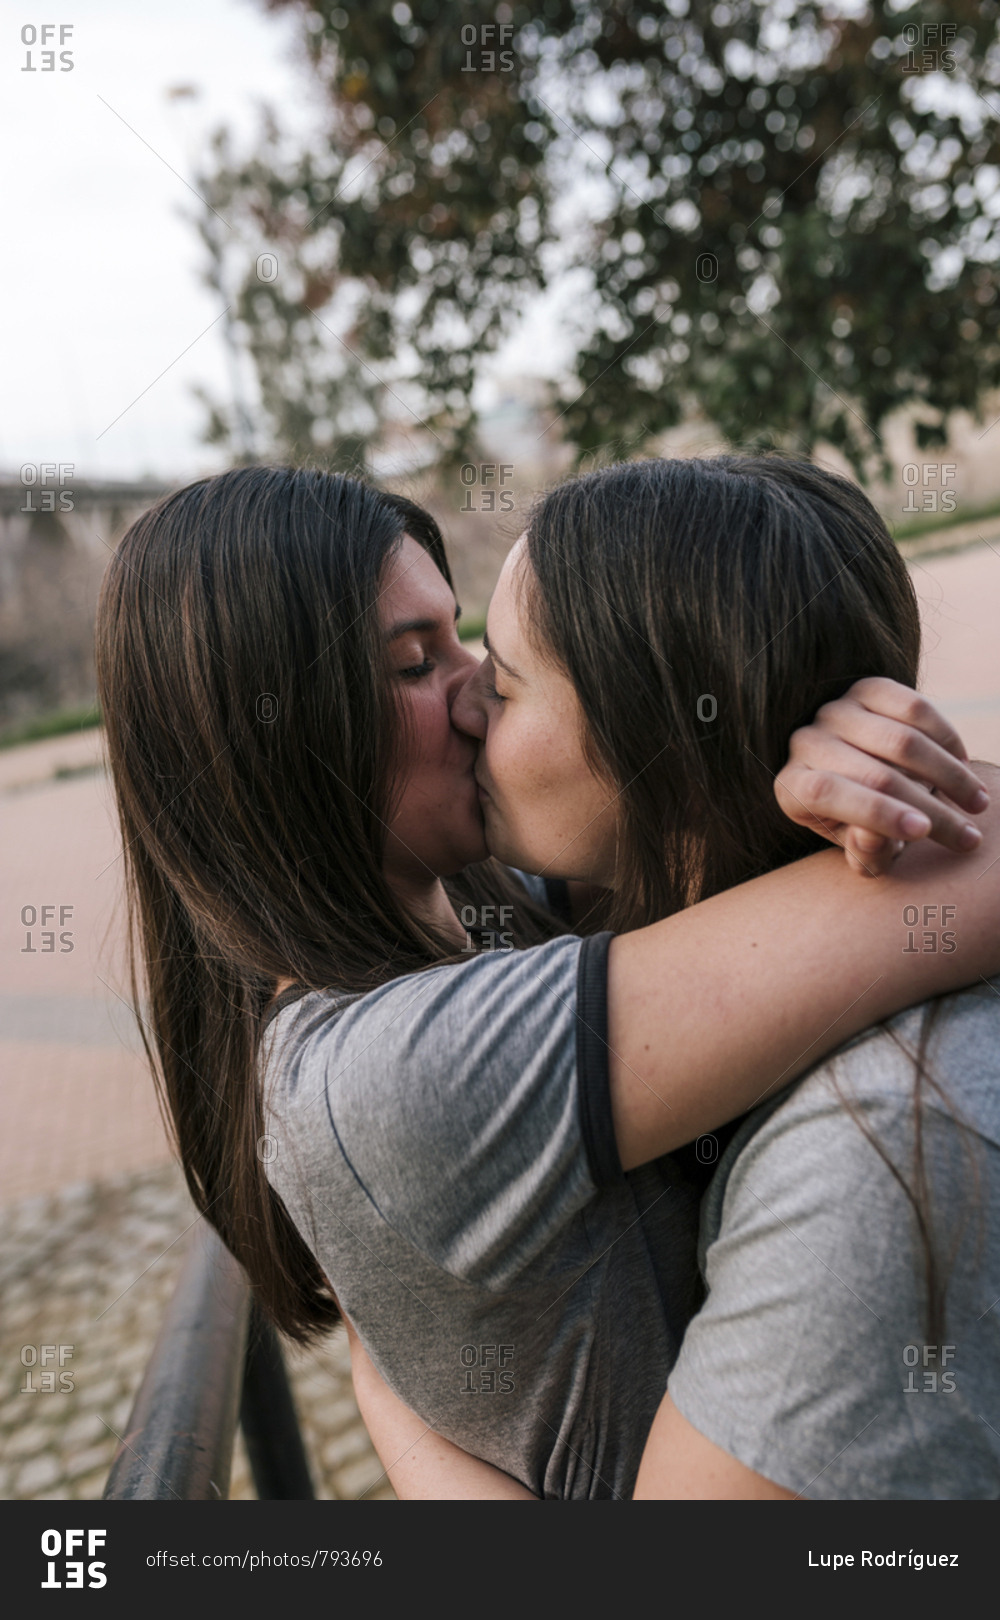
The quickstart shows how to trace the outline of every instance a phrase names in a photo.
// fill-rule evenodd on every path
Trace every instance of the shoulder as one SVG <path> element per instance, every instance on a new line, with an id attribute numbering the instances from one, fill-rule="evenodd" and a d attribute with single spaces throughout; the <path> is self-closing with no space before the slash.
<path id="1" fill-rule="evenodd" d="M 595 1155 L 579 1086 L 581 964 L 601 951 L 601 942 L 565 936 L 528 950 L 494 951 L 396 980 L 351 1002 L 313 993 L 279 1014 L 264 1079 L 274 1136 L 286 1135 L 311 1183 L 329 1188 L 339 1179 L 362 1189 L 384 1220 L 449 1272 L 493 1284 L 538 1251 L 566 1217 L 593 1196 Z"/>
<path id="2" fill-rule="evenodd" d="M 924 1084 L 916 1107 L 914 1058 L 926 1009 L 916 1008 L 855 1040 L 741 1127 L 723 1160 L 705 1206 L 703 1249 L 708 1298 L 689 1330 L 670 1387 L 675 1403 L 692 1424 L 748 1466 L 788 1488 L 811 1495 L 1000 1495 L 1000 1455 L 976 1418 L 975 1404 L 1000 1397 L 997 1313 L 988 1314 L 1000 1268 L 1000 999 L 987 983 L 941 1001 L 927 1055 L 937 1088 Z M 947 1270 L 950 1353 L 961 1352 L 965 1399 L 915 1401 L 912 1370 L 926 1335 L 925 1255 L 913 1194 L 927 1194 L 928 1229 Z"/>
<path id="3" fill-rule="evenodd" d="M 291 1100 L 304 1068 L 322 1069 L 328 1081 L 339 1080 L 345 1097 L 358 1083 L 408 1089 L 411 1076 L 429 1062 L 438 1071 L 446 1054 L 450 1056 L 449 1072 L 457 1074 L 490 1037 L 502 1037 L 507 1051 L 522 1047 L 540 1032 L 574 1022 L 579 959 L 584 942 L 575 936 L 566 935 L 529 949 L 470 952 L 466 961 L 448 963 L 394 979 L 365 994 L 347 995 L 333 991 L 310 992 L 280 1011 L 265 1035 L 264 1054 L 270 1074 L 280 1072 L 286 1099 Z"/>
<path id="4" fill-rule="evenodd" d="M 862 1033 L 777 1097 L 769 1100 L 739 1124 L 705 1198 L 702 1228 L 702 1263 L 708 1268 L 713 1245 L 755 1232 L 760 1243 L 784 1249 L 783 1221 L 800 1237 L 823 1231 L 827 1245 L 856 1247 L 855 1236 L 869 1221 L 908 1237 L 894 1252 L 900 1265 L 909 1253 L 913 1207 L 904 1190 L 917 1149 L 923 1157 L 928 1184 L 945 1213 L 967 1185 L 969 1154 L 1000 1153 L 1000 981 L 995 979 L 911 1009 Z M 924 1080 L 918 1085 L 917 1061 L 927 1021 Z M 859 1251 L 873 1264 L 876 1248 L 867 1240 Z"/>
<path id="5" fill-rule="evenodd" d="M 927 1033 L 920 1101 L 922 1115 L 946 1130 L 961 1123 L 987 1142 L 1000 1147 L 1000 977 L 904 1011 L 884 1024 L 866 1030 L 819 1064 L 800 1081 L 747 1117 L 741 1124 L 720 1164 L 719 1180 L 728 1195 L 749 1176 L 769 1172 L 780 1186 L 786 1182 L 806 1191 L 807 1170 L 819 1174 L 818 1188 L 829 1190 L 837 1176 L 851 1180 L 870 1171 L 871 1136 L 876 1130 L 898 1144 L 911 1138 L 922 1035 Z"/>

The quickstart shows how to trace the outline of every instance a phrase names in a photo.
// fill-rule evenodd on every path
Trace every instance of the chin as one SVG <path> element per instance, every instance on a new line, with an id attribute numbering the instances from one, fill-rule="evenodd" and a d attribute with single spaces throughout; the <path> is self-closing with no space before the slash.
<path id="1" fill-rule="evenodd" d="M 512 842 L 501 834 L 488 831 L 485 845 L 488 854 L 506 866 L 530 873 L 539 871 L 545 865 L 545 861 L 523 849 L 518 848 L 516 842 Z"/>
<path id="2" fill-rule="evenodd" d="M 487 843 L 489 854 L 504 865 L 531 874 L 542 874 L 551 879 L 594 881 L 589 875 L 572 869 L 571 864 L 566 862 L 566 850 L 560 847 L 548 852 L 536 846 L 530 847 L 519 843 L 516 838 L 505 835 L 503 831 L 487 827 Z"/>
<path id="3" fill-rule="evenodd" d="M 483 831 L 480 827 L 476 832 L 460 839 L 456 839 L 446 858 L 437 863 L 439 877 L 452 877 L 457 875 L 467 867 L 487 860 L 491 853 L 487 846 Z"/>

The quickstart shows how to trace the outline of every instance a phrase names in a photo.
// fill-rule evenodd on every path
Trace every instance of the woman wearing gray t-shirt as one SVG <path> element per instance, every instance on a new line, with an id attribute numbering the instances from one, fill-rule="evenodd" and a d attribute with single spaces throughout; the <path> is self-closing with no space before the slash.
<path id="1" fill-rule="evenodd" d="M 708 1296 L 686 1336 L 638 1478 L 637 1496 L 999 1496 L 1000 1481 L 1000 980 L 992 979 L 866 1032 L 799 1084 L 748 1115 L 725 1148 L 703 1209 L 700 1254 Z M 885 636 L 898 636 L 905 617 L 877 576 L 884 554 L 845 548 L 841 592 L 831 587 L 829 549 L 863 503 L 860 494 L 814 470 L 728 460 L 721 464 L 648 463 L 589 476 L 545 499 L 505 569 L 489 612 L 487 666 L 465 690 L 456 717 L 484 742 L 480 765 L 490 846 L 505 859 L 602 883 L 614 893 L 614 920 L 622 927 L 705 896 L 746 874 L 749 847 L 763 870 L 784 858 L 765 768 L 782 692 L 852 668 L 852 647 L 878 602 Z M 402 1495 L 511 1494 L 509 1486 L 427 1440 L 356 1355 L 363 1409 Z M 900 895 L 896 949 L 912 963 L 963 949 L 961 917 L 941 896 L 924 908 Z M 786 775 L 784 791 L 805 801 L 794 814 L 808 819 L 805 778 Z M 917 652 L 915 627 L 907 638 L 913 679 Z"/>
<path id="2" fill-rule="evenodd" d="M 612 737 L 594 728 L 594 758 L 630 761 L 627 780 L 579 769 L 582 742 L 554 685 L 542 706 L 513 696 L 524 675 L 498 641 L 492 660 L 512 684 L 489 711 L 524 717 L 534 763 L 486 742 L 477 762 L 477 708 L 439 533 L 426 512 L 349 479 L 284 469 L 241 468 L 169 495 L 128 531 L 108 569 L 98 627 L 99 677 L 132 906 L 136 969 L 147 995 L 149 1046 L 193 1197 L 247 1271 L 261 1305 L 289 1336 L 308 1341 L 345 1316 L 395 1390 L 453 1436 L 547 1495 L 626 1494 L 696 1293 L 696 1200 L 714 1144 L 677 1151 L 748 1107 L 871 1020 L 1000 966 L 989 915 L 1000 894 L 1000 866 L 979 881 L 969 862 L 925 848 L 906 854 L 883 884 L 857 884 L 832 851 L 781 867 L 818 846 L 822 815 L 897 839 L 929 831 L 957 850 L 966 822 L 904 773 L 870 784 L 871 752 L 912 766 L 975 813 L 977 784 L 936 715 L 915 711 L 932 736 L 892 722 L 915 713 L 897 684 L 915 679 L 916 613 L 904 568 L 873 508 L 839 479 L 785 463 L 676 464 L 670 498 L 620 487 L 586 593 L 626 609 L 624 643 L 581 620 L 575 684 L 613 703 Z M 615 895 L 603 931 L 581 940 L 531 903 L 516 877 L 485 857 L 484 829 L 497 854 L 559 877 L 582 873 Z M 645 533 L 669 550 L 675 645 L 656 648 L 625 598 L 643 578 Z M 960 908 L 962 953 L 899 957 L 898 907 L 937 900 Z M 782 817 L 770 787 L 795 727 L 864 673 L 893 677 L 824 712 L 803 763 L 783 772 L 793 819 Z M 987 815 L 982 858 L 993 860 L 995 816 Z M 639 859 L 658 826 L 658 861 Z"/>

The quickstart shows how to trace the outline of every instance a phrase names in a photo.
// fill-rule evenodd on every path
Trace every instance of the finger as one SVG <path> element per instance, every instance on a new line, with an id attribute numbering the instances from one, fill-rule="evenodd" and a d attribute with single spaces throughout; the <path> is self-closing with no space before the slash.
<path id="1" fill-rule="evenodd" d="M 890 848 L 892 841 L 886 836 L 862 827 L 847 828 L 844 835 L 844 842 L 866 858 L 877 857 Z"/>
<path id="2" fill-rule="evenodd" d="M 878 876 L 884 874 L 891 866 L 897 841 L 871 832 L 867 828 L 849 827 L 844 829 L 841 835 L 851 868 L 867 876 Z"/>
<path id="3" fill-rule="evenodd" d="M 861 857 L 851 843 L 845 842 L 843 847 L 847 865 L 850 870 L 863 877 L 876 877 L 881 875 L 877 865 L 873 865 L 869 859 Z"/>
<path id="4" fill-rule="evenodd" d="M 848 704 L 825 724 L 835 724 L 838 740 L 943 792 L 969 813 L 976 814 L 987 808 L 989 797 L 984 784 L 971 768 L 921 731 L 852 703 Z M 803 738 L 807 751 L 818 758 L 823 745 L 821 732 L 814 738 Z"/>
<path id="5" fill-rule="evenodd" d="M 869 710 L 920 730 L 959 760 L 967 761 L 969 756 L 961 736 L 930 700 L 909 687 L 885 677 L 866 677 L 854 683 L 844 696 Z"/>
<path id="6" fill-rule="evenodd" d="M 843 846 L 846 830 L 852 826 L 878 838 L 915 838 L 929 835 L 932 825 L 930 815 L 904 826 L 902 821 L 911 808 L 887 793 L 868 786 L 834 769 L 813 770 L 802 764 L 788 763 L 775 780 L 774 789 L 780 806 L 789 819 L 813 828 L 831 841 Z M 845 748 L 843 752 L 845 764 L 852 765 L 856 758 L 855 751 Z M 890 768 L 882 766 L 887 782 Z M 932 805 L 936 802 L 926 791 L 925 796 Z M 825 757 L 831 758 L 829 746 Z"/>
<path id="7" fill-rule="evenodd" d="M 919 783 L 878 761 L 868 760 L 864 783 L 830 768 L 814 772 L 804 765 L 787 764 L 775 782 L 775 792 L 782 809 L 793 821 L 813 825 L 827 836 L 841 823 L 890 838 L 911 841 L 925 836 L 959 853 L 976 848 L 982 836 L 961 811 L 931 793 Z M 843 765 L 857 772 L 857 757 L 854 750 L 843 744 Z M 825 753 L 827 761 L 838 761 L 839 745 L 832 754 L 828 745 Z"/>

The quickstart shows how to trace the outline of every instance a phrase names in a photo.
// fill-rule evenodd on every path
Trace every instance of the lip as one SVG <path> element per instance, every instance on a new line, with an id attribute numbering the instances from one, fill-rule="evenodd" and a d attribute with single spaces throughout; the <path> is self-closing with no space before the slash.
<path id="1" fill-rule="evenodd" d="M 480 799 L 489 799 L 491 796 L 482 783 L 476 774 L 475 779 L 477 791 Z"/>

